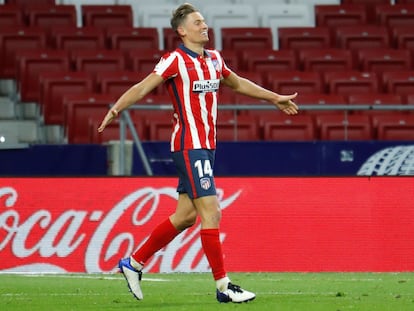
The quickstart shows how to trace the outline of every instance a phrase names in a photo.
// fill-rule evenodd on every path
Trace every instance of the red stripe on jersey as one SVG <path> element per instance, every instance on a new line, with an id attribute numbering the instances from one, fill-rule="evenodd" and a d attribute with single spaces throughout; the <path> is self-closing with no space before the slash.
<path id="1" fill-rule="evenodd" d="M 191 163 L 189 158 L 189 154 L 188 150 L 184 150 L 183 153 L 184 161 L 186 168 L 187 173 L 188 171 L 189 176 L 188 180 L 189 180 L 191 186 L 193 197 L 195 200 L 197 197 L 197 191 L 196 189 L 194 177 L 192 171 Z"/>
<path id="2" fill-rule="evenodd" d="M 171 139 L 171 151 L 194 149 L 215 149 L 216 145 L 215 137 L 216 133 L 217 99 L 217 95 L 220 79 L 228 76 L 231 72 L 226 66 L 219 52 L 214 50 L 206 50 L 203 57 L 188 49 L 183 46 L 179 46 L 175 51 L 165 54 L 155 68 L 154 73 L 161 75 L 166 81 L 168 90 L 172 100 L 175 115 L 173 131 Z"/>

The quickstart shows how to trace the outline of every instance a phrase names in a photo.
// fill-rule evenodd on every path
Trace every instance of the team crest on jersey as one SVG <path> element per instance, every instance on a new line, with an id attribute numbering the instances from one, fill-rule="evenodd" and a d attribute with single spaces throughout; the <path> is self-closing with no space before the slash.
<path id="1" fill-rule="evenodd" d="M 200 179 L 200 185 L 202 189 L 207 190 L 211 187 L 211 183 L 210 178 L 206 177 Z"/>
<path id="2" fill-rule="evenodd" d="M 212 62 L 214 67 L 216 71 L 220 71 L 220 68 L 219 63 L 217 59 L 213 59 Z"/>
<path id="3" fill-rule="evenodd" d="M 208 80 L 197 80 L 193 82 L 193 92 L 200 93 L 212 92 L 216 92 L 219 89 L 220 81 L 219 79 L 212 79 Z"/>

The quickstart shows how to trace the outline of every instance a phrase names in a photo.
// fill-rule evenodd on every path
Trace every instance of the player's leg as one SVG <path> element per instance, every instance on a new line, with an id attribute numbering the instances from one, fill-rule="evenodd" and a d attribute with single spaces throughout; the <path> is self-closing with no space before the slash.
<path id="1" fill-rule="evenodd" d="M 147 240 L 137 251 L 133 253 L 131 257 L 123 259 L 119 262 L 119 267 L 126 279 L 130 290 L 133 293 L 134 297 L 140 300 L 143 299 L 143 295 L 141 287 L 142 270 L 145 263 L 154 253 L 168 244 L 172 240 L 182 231 L 191 226 L 195 223 L 197 215 L 196 210 L 191 199 L 189 198 L 187 194 L 184 193 L 179 195 L 176 210 L 172 215 L 154 229 L 150 236 Z"/>
<path id="2" fill-rule="evenodd" d="M 227 276 L 225 269 L 220 238 L 219 226 L 221 217 L 221 212 L 217 198 L 213 171 L 214 161 L 214 151 L 210 150 L 190 150 L 173 154 L 173 158 L 176 164 L 180 178 L 186 191 L 193 200 L 194 204 L 201 219 L 201 229 L 200 233 L 203 249 L 212 270 L 213 276 L 216 282 L 217 292 L 217 299 L 221 302 L 239 302 L 248 301 L 254 299 L 255 295 L 247 291 L 243 290 L 238 286 L 232 284 Z"/>

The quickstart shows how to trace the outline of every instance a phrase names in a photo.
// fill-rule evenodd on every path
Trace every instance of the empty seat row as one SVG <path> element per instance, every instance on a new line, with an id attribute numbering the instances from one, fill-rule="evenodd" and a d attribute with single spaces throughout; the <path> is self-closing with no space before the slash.
<path id="1" fill-rule="evenodd" d="M 219 113 L 217 124 L 217 137 L 219 141 L 255 141 L 259 140 L 276 141 L 348 140 L 414 140 L 414 114 L 403 114 L 397 113 L 364 115 L 364 114 L 355 115 L 343 113 L 333 113 L 317 115 L 309 115 L 287 116 L 280 113 L 267 111 L 261 114 L 247 114 L 235 116 L 231 113 Z M 119 139 L 119 121 L 113 122 L 104 134 L 98 134 L 97 128 L 108 108 L 108 103 L 111 98 L 106 95 L 84 94 L 86 95 L 74 95 L 65 97 L 65 131 L 69 143 L 100 143 Z M 172 127 L 172 111 L 138 110 L 130 113 L 134 127 L 142 140 L 159 141 L 169 141 Z M 127 130 L 127 138 L 131 139 L 131 133 Z"/>
<path id="2" fill-rule="evenodd" d="M 221 34 L 218 29 L 232 27 L 268 27 L 272 30 L 274 47 L 278 46 L 277 29 L 283 27 L 325 26 L 332 28 L 343 25 L 360 25 L 370 23 L 367 16 L 367 6 L 355 4 L 327 5 L 316 5 L 312 4 L 275 4 L 251 5 L 247 4 L 229 5 L 222 4 L 217 11 L 217 5 L 210 4 L 203 7 L 203 13 L 210 26 L 217 33 L 216 47 L 221 49 Z M 74 5 L 60 5 L 52 7 L 31 7 L 24 16 L 19 16 L 22 10 L 16 9 L 16 16 L 11 12 L 6 12 L 10 6 L 1 6 L 0 11 L 0 23 L 9 24 L 14 21 L 33 26 L 41 26 L 49 30 L 56 24 L 92 26 L 100 27 L 105 29 L 116 26 L 132 26 L 155 27 L 161 32 L 161 28 L 170 28 L 169 21 L 172 11 L 177 4 L 163 5 L 143 5 L 139 3 L 135 5 L 82 5 L 80 15 L 76 18 L 76 10 Z M 407 25 L 413 25 L 414 8 L 411 4 L 387 4 L 375 6 L 376 23 L 371 23 L 384 26 Z M 140 16 L 139 21 L 134 17 L 134 13 Z M 75 21 L 81 17 L 81 23 Z"/>

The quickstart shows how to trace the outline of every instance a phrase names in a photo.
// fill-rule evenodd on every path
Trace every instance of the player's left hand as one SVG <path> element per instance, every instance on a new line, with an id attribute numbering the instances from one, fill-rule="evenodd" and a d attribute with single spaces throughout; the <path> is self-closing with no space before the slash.
<path id="1" fill-rule="evenodd" d="M 293 93 L 295 94 L 287 95 L 278 95 L 278 100 L 275 104 L 280 110 L 289 115 L 293 115 L 297 114 L 299 109 L 297 105 L 293 102 L 293 99 L 297 97 L 297 93 Z"/>

